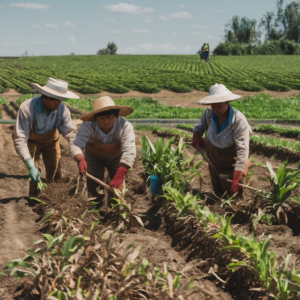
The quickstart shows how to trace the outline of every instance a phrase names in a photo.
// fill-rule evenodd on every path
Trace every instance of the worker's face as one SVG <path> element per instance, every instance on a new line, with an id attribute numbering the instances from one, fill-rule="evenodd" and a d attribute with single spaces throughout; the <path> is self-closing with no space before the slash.
<path id="1" fill-rule="evenodd" d="M 211 108 L 217 117 L 219 117 L 226 113 L 229 104 L 227 103 L 219 103 L 217 104 L 213 104 L 212 103 Z"/>
<path id="2" fill-rule="evenodd" d="M 52 110 L 57 110 L 62 101 L 58 100 L 57 99 L 46 96 L 43 95 L 42 100 L 43 100 L 43 104 L 45 105 L 47 109 Z"/>
<path id="3" fill-rule="evenodd" d="M 114 114 L 108 114 L 110 115 L 102 116 L 97 116 L 97 121 L 98 125 L 102 130 L 106 130 L 106 131 L 112 128 L 114 124 L 116 117 Z"/>

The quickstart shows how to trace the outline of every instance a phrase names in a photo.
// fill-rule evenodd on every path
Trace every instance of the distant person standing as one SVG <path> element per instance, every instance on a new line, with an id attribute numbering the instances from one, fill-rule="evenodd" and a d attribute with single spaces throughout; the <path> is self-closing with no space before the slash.
<path id="1" fill-rule="evenodd" d="M 76 127 L 71 118 L 70 110 L 65 105 L 61 103 L 63 99 L 70 98 L 78 99 L 78 96 L 68 90 L 68 83 L 62 80 L 56 79 L 49 77 L 47 84 L 43 87 L 36 83 L 31 84 L 42 95 L 25 101 L 21 105 L 17 116 L 15 129 L 13 137 L 15 149 L 18 154 L 26 164 L 29 170 L 30 182 L 29 196 L 36 196 L 38 192 L 37 188 L 37 184 L 40 180 L 41 174 L 39 169 L 40 157 L 42 155 L 46 170 L 46 182 L 50 182 L 60 179 L 62 176 L 60 161 L 61 155 L 59 141 L 59 131 L 69 143 L 71 155 L 77 154 L 80 150 L 74 146 L 75 134 Z"/>
<path id="2" fill-rule="evenodd" d="M 86 114 L 80 118 L 83 122 L 78 130 L 74 144 L 81 149 L 85 148 L 85 156 L 81 153 L 76 155 L 74 158 L 78 165 L 79 170 L 81 174 L 87 173 L 103 181 L 106 168 L 110 177 L 110 186 L 117 189 L 122 190 L 124 178 L 128 171 L 133 165 L 136 157 L 135 134 L 132 125 L 124 118 L 133 112 L 133 107 L 115 105 L 114 101 L 108 96 L 104 96 L 95 100 L 93 104 L 93 112 Z M 87 177 L 87 182 L 88 190 L 93 196 L 97 196 L 97 190 L 98 184 Z M 108 197 L 108 205 L 113 195 L 110 191 Z"/>
<path id="3" fill-rule="evenodd" d="M 208 43 L 204 43 L 202 47 L 201 48 L 201 58 L 207 60 L 211 59 L 210 58 L 210 52 L 209 45 Z"/>

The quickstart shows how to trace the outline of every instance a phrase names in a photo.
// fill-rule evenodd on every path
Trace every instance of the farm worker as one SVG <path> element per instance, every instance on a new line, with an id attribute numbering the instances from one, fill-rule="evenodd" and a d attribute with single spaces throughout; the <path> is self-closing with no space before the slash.
<path id="1" fill-rule="evenodd" d="M 210 58 L 209 51 L 209 45 L 208 43 L 204 43 L 201 49 L 201 57 L 204 59 L 208 59 Z"/>
<path id="2" fill-rule="evenodd" d="M 87 173 L 103 181 L 105 168 L 107 169 L 111 181 L 109 185 L 117 189 L 122 190 L 124 178 L 128 171 L 133 166 L 136 155 L 135 136 L 133 126 L 123 117 L 127 116 L 133 112 L 133 108 L 126 106 L 121 106 L 115 105 L 114 101 L 108 96 L 104 96 L 95 100 L 93 104 L 93 112 L 86 114 L 80 118 L 83 122 L 78 130 L 74 144 L 81 149 L 85 148 L 85 157 L 82 153 L 75 155 L 75 160 L 78 164 L 79 172 L 83 174 Z M 93 196 L 97 196 L 96 189 L 98 185 L 88 177 L 87 182 L 88 190 Z M 110 205 L 110 200 L 113 195 L 110 191 L 108 195 Z"/>
<path id="3" fill-rule="evenodd" d="M 211 105 L 211 109 L 207 108 L 202 115 L 198 123 L 195 127 L 193 133 L 193 140 L 192 145 L 195 147 L 199 146 L 205 148 L 210 161 L 209 166 L 209 170 L 214 191 L 216 195 L 220 197 L 227 191 L 229 195 L 238 192 L 238 197 L 242 197 L 243 190 L 239 187 L 239 182 L 245 182 L 248 169 L 250 165 L 249 154 L 249 135 L 251 128 L 247 121 L 245 116 L 239 111 L 233 108 L 229 103 L 242 97 L 231 93 L 223 84 L 216 84 L 209 89 L 209 96 L 199 101 L 198 104 Z M 228 175 L 232 183 L 220 178 L 219 174 L 224 175 Z M 202 137 L 205 131 L 207 131 L 207 142 Z"/>
<path id="4" fill-rule="evenodd" d="M 30 84 L 42 95 L 27 100 L 21 104 L 17 117 L 15 129 L 13 136 L 14 144 L 16 151 L 28 167 L 30 180 L 29 196 L 37 196 L 37 184 L 40 180 L 41 174 L 39 169 L 40 157 L 42 155 L 46 171 L 46 182 L 52 182 L 61 178 L 62 176 L 60 161 L 61 156 L 59 142 L 59 131 L 69 143 L 71 156 L 77 147 L 73 144 L 75 137 L 75 130 L 77 129 L 71 118 L 70 110 L 65 105 L 61 103 L 63 99 L 70 98 L 78 99 L 78 96 L 68 90 L 68 83 L 62 80 L 56 79 L 49 77 L 47 84 L 43 87 L 36 83 Z"/>

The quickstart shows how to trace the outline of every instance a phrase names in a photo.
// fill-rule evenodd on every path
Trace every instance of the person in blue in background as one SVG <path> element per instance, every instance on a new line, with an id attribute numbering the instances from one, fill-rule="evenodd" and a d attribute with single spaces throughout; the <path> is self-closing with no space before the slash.
<path id="1" fill-rule="evenodd" d="M 201 48 L 201 57 L 202 59 L 209 60 L 210 58 L 209 45 L 208 43 L 204 43 L 202 47 Z"/>

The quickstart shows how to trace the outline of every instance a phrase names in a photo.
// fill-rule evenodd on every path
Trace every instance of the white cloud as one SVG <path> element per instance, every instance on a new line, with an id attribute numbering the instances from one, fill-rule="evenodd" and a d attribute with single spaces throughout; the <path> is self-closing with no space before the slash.
<path id="1" fill-rule="evenodd" d="M 160 20 L 164 21 L 168 21 L 168 18 L 165 16 L 161 15 L 157 18 Z"/>
<path id="2" fill-rule="evenodd" d="M 151 23 L 153 21 L 149 18 L 147 18 L 142 21 L 146 23 Z"/>
<path id="3" fill-rule="evenodd" d="M 50 23 L 46 23 L 45 26 L 47 28 L 59 28 L 59 26 L 55 24 Z"/>
<path id="4" fill-rule="evenodd" d="M 220 39 L 218 37 L 211 35 L 207 35 L 207 38 L 212 39 Z"/>
<path id="5" fill-rule="evenodd" d="M 202 35 L 204 33 L 200 32 L 192 32 L 192 35 Z"/>
<path id="6" fill-rule="evenodd" d="M 47 41 L 36 41 L 32 43 L 34 44 L 41 45 L 46 45 L 51 43 Z"/>
<path id="7" fill-rule="evenodd" d="M 204 25 L 193 25 L 192 28 L 206 29 L 210 29 L 211 27 L 212 26 Z"/>
<path id="8" fill-rule="evenodd" d="M 3 8 L 5 8 L 5 6 L 0 4 L 0 9 Z"/>
<path id="9" fill-rule="evenodd" d="M 224 11 L 217 9 L 214 11 L 217 13 L 224 13 Z"/>
<path id="10" fill-rule="evenodd" d="M 176 32 L 173 32 L 172 31 L 171 36 L 179 37 L 181 35 Z"/>
<path id="11" fill-rule="evenodd" d="M 41 28 L 43 26 L 39 25 L 33 24 L 35 25 L 31 25 L 32 28 Z"/>
<path id="12" fill-rule="evenodd" d="M 33 9 L 42 10 L 44 11 L 49 9 L 50 7 L 49 5 L 36 3 L 10 3 L 9 5 L 13 7 L 28 9 Z"/>
<path id="13" fill-rule="evenodd" d="M 138 52 L 138 48 L 134 47 L 129 47 L 122 49 L 118 50 L 118 53 L 127 54 L 131 54 L 136 53 Z"/>
<path id="14" fill-rule="evenodd" d="M 276 7 L 276 4 L 271 4 L 271 8 L 272 6 L 273 8 Z"/>
<path id="15" fill-rule="evenodd" d="M 105 20 L 108 22 L 118 22 L 114 19 L 109 18 Z"/>
<path id="16" fill-rule="evenodd" d="M 185 45 L 183 49 L 182 50 L 183 53 L 191 54 L 195 54 L 199 49 L 199 46 L 197 46 Z"/>
<path id="17" fill-rule="evenodd" d="M 122 34 L 122 31 L 114 30 L 110 30 L 110 33 L 115 34 Z"/>
<path id="18" fill-rule="evenodd" d="M 76 25 L 68 21 L 66 21 L 63 23 L 67 26 L 68 26 L 72 27 Z"/>
<path id="19" fill-rule="evenodd" d="M 4 46 L 18 45 L 22 44 L 22 43 L 17 41 L 15 42 L 8 42 L 4 43 Z"/>
<path id="20" fill-rule="evenodd" d="M 137 29 L 132 31 L 133 33 L 142 34 L 149 34 L 150 32 L 146 29 Z"/>
<path id="21" fill-rule="evenodd" d="M 184 8 L 187 6 L 184 4 L 180 4 L 179 7 Z"/>
<path id="22" fill-rule="evenodd" d="M 136 15 L 150 12 L 154 12 L 154 9 L 153 9 L 149 7 L 136 6 L 132 4 L 124 3 L 118 3 L 120 4 L 110 5 L 104 6 L 104 8 L 113 13 L 122 14 L 136 14 Z"/>
<path id="23" fill-rule="evenodd" d="M 69 36 L 68 39 L 70 42 L 76 42 L 75 36 Z"/>
<path id="24" fill-rule="evenodd" d="M 171 18 L 182 19 L 193 18 L 192 14 L 191 14 L 187 12 L 179 12 L 177 13 L 173 13 L 168 16 Z"/>
<path id="25" fill-rule="evenodd" d="M 173 45 L 169 44 L 156 44 L 147 43 L 139 45 L 139 48 L 144 51 L 148 53 L 158 52 L 161 53 L 168 53 L 173 51 L 177 49 L 177 47 Z"/>

